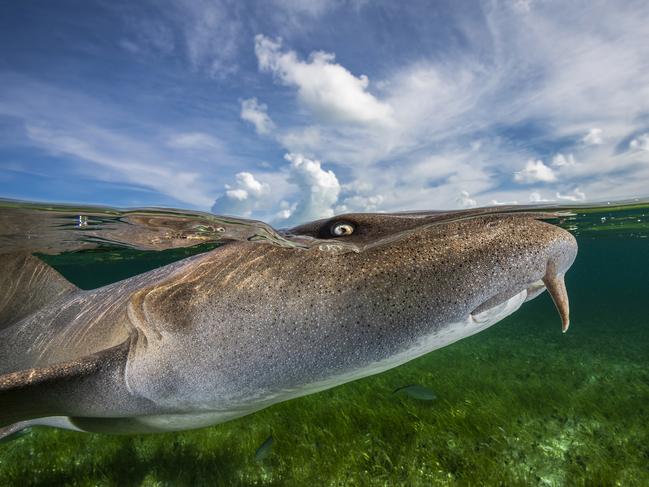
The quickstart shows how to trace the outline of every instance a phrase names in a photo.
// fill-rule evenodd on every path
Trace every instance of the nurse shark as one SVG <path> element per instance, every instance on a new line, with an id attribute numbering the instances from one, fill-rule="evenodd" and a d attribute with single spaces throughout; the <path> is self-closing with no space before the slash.
<path id="1" fill-rule="evenodd" d="M 384 371 L 492 326 L 547 289 L 559 312 L 564 333 L 570 322 L 564 275 L 578 254 L 573 235 L 531 213 L 488 214 L 475 211 L 458 213 L 350 214 L 304 224 L 283 232 L 286 240 L 310 245 L 281 246 L 249 241 L 231 241 L 218 248 L 100 288 L 83 292 L 30 253 L 13 252 L 0 258 L 0 438 L 32 425 L 46 425 L 82 431 L 113 433 L 156 432 L 199 428 L 246 415 L 270 405 Z"/>

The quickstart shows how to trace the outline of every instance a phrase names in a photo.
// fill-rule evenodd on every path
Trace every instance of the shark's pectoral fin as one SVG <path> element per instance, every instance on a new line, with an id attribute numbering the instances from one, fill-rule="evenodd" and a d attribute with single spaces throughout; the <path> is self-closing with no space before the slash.
<path id="1" fill-rule="evenodd" d="M 132 395 L 125 382 L 124 375 L 129 349 L 130 339 L 121 344 L 103 351 L 66 362 L 54 364 L 48 367 L 29 369 L 0 375 L 0 434 L 0 438 L 19 429 L 21 425 L 16 423 L 31 421 L 29 425 L 34 424 L 49 424 L 46 422 L 32 421 L 37 418 L 65 417 L 75 416 L 86 417 L 107 417 L 134 414 L 145 414 L 153 409 L 150 401 Z"/>
<path id="2" fill-rule="evenodd" d="M 29 421 L 23 421 L 15 423 L 8 426 L 2 427 L 0 429 L 0 441 L 7 441 L 19 436 L 25 429 L 30 427 L 31 425 Z"/>
<path id="3" fill-rule="evenodd" d="M 46 305 L 68 294 L 78 291 L 77 287 L 70 283 L 55 270 L 36 257 L 26 253 L 18 253 L 0 254 L 0 302 L 0 331 Z"/>
<path id="4" fill-rule="evenodd" d="M 58 417 L 48 417 L 18 422 L 5 427 L 0 428 L 0 443 L 8 442 L 21 437 L 28 433 L 33 426 L 46 426 L 77 431 L 84 431 L 76 425 L 67 417 L 60 416 Z"/>

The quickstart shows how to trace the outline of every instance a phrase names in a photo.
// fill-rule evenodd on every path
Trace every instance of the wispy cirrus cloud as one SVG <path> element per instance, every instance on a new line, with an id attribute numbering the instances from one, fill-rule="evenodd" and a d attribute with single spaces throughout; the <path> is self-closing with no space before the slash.
<path id="1" fill-rule="evenodd" d="M 6 89 L 0 96 L 0 117 L 11 117 L 22 125 L 20 144 L 33 146 L 44 152 L 74 162 L 78 175 L 102 181 L 128 184 L 135 187 L 146 188 L 167 196 L 179 203 L 201 208 L 210 207 L 217 189 L 215 178 L 205 178 L 205 170 L 216 173 L 229 162 L 237 166 L 236 158 L 229 154 L 223 142 L 213 135 L 202 132 L 176 132 L 173 128 L 160 126 L 143 138 L 135 128 L 142 129 L 133 120 L 125 127 L 117 126 L 116 121 L 128 119 L 130 115 L 119 108 L 79 93 L 66 90 L 19 76 L 4 76 Z"/>
<path id="2" fill-rule="evenodd" d="M 148 187 L 170 196 L 178 201 L 201 207 L 207 207 L 211 201 L 208 190 L 203 183 L 201 173 L 190 169 L 178 167 L 170 162 L 165 164 L 157 157 L 161 155 L 151 148 L 119 135 L 96 128 L 87 128 L 82 132 L 76 131 L 74 136 L 59 128 L 27 125 L 28 138 L 43 149 L 64 155 L 95 166 L 96 172 L 91 169 L 86 172 L 103 173 L 105 178 L 125 181 L 134 185 Z"/>

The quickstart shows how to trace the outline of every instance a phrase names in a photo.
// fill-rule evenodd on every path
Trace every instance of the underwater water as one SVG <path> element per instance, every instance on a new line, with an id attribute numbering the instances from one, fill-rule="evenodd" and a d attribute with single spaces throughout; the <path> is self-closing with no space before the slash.
<path id="1" fill-rule="evenodd" d="M 143 435 L 110 436 L 36 427 L 0 445 L 0 485 L 458 485 L 623 485 L 649 485 L 649 204 L 642 202 L 591 207 L 533 208 L 559 213 L 549 221 L 573 232 L 579 243 L 579 255 L 566 276 L 571 312 L 571 329 L 564 335 L 553 303 L 547 293 L 523 305 L 520 310 L 489 329 L 386 372 L 315 394 L 274 405 L 254 414 L 208 428 L 186 432 Z M 260 240 L 276 245 L 312 245 L 304 241 L 294 241 L 264 225 L 196 213 L 149 210 L 125 212 L 104 209 L 49 207 L 6 202 L 0 210 L 0 249 L 28 248 L 84 290 L 98 287 L 214 247 L 227 238 Z M 497 207 L 493 212 L 526 210 Z"/>

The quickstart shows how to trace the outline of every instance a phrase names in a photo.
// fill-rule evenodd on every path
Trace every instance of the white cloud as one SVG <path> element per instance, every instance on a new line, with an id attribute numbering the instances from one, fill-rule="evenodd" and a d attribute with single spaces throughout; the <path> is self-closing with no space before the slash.
<path id="1" fill-rule="evenodd" d="M 551 199 L 547 199 L 542 197 L 540 193 L 535 191 L 535 192 L 530 193 L 529 197 L 529 201 L 532 203 L 538 203 L 554 201 Z"/>
<path id="2" fill-rule="evenodd" d="M 254 211 L 263 209 L 266 204 L 270 201 L 271 188 L 268 184 L 257 180 L 254 175 L 248 172 L 241 172 L 235 175 L 236 183 L 233 185 L 226 185 L 226 190 L 224 194 L 218 197 L 212 206 L 212 211 L 217 214 L 247 217 L 251 217 Z"/>
<path id="3" fill-rule="evenodd" d="M 151 188 L 183 202 L 202 207 L 208 206 L 211 199 L 208 195 L 199 172 L 180 168 L 172 164 L 164 163 L 159 153 L 147 146 L 139 143 L 124 136 L 94 127 L 85 127 L 84 133 L 67 131 L 62 128 L 55 129 L 27 124 L 27 134 L 33 142 L 48 150 L 83 160 L 108 170 L 111 178 L 118 176 L 129 183 Z"/>
<path id="4" fill-rule="evenodd" d="M 241 172 L 236 175 L 237 187 L 235 190 L 230 190 L 225 193 L 229 195 L 231 191 L 239 190 L 244 192 L 244 199 L 248 195 L 252 195 L 257 197 L 269 192 L 270 188 L 267 184 L 257 181 L 251 173 L 247 172 Z"/>
<path id="5" fill-rule="evenodd" d="M 469 208 L 477 206 L 477 202 L 476 200 L 471 198 L 469 193 L 467 191 L 463 190 L 462 189 L 459 196 L 456 201 L 457 201 L 458 205 L 463 208 Z"/>
<path id="6" fill-rule="evenodd" d="M 504 182 L 502 175 L 515 173 L 514 182 L 527 184 L 544 183 L 548 188 L 544 201 L 559 188 L 580 186 L 589 194 L 602 194 L 591 190 L 584 178 L 605 177 L 624 168 L 637 174 L 637 152 L 634 160 L 615 154 L 615 145 L 637 129 L 633 124 L 649 111 L 649 105 L 638 100 L 649 99 L 649 78 L 642 39 L 646 30 L 638 12 L 626 6 L 615 8 L 597 2 L 586 17 L 578 6 L 522 1 L 523 9 L 494 1 L 482 16 L 458 25 L 467 38 L 467 46 L 392 66 L 383 79 L 372 74 L 372 91 L 364 78 L 336 61 L 332 54 L 316 52 L 303 59 L 286 43 L 260 35 L 256 37 L 255 48 L 260 70 L 272 73 L 279 82 L 294 89 L 299 103 L 315 116 L 307 120 L 299 110 L 288 125 L 277 127 L 276 140 L 289 152 L 308 154 L 344 170 L 345 182 L 368 182 L 374 193 L 342 189 L 335 211 L 363 211 L 364 206 L 384 210 L 422 208 L 448 208 L 465 203 L 458 195 L 462 191 L 479 195 L 482 201 L 528 201 L 530 190 Z M 343 106 L 337 104 L 339 92 L 361 93 Z M 610 36 L 607 18 L 615 19 L 623 34 Z M 555 141 L 562 148 L 552 158 L 541 160 Z M 378 194 L 383 200 L 377 205 L 368 199 Z M 317 5 L 313 10 L 320 16 L 327 11 Z M 616 68 L 602 73 L 602 63 Z M 507 135 L 507 128 L 516 128 L 515 136 Z M 518 128 L 530 126 L 529 135 Z M 519 161 L 529 161 L 521 171 Z M 367 105 L 357 103 L 366 95 Z"/>
<path id="7" fill-rule="evenodd" d="M 243 30 L 243 26 L 231 4 L 225 0 L 171 0 L 168 4 L 170 8 L 162 9 L 167 18 L 168 22 L 176 27 L 180 34 L 181 40 L 178 47 L 184 50 L 190 65 L 194 70 L 204 72 L 215 78 L 225 78 L 238 70 L 237 59 L 239 52 Z"/>
<path id="8" fill-rule="evenodd" d="M 168 146 L 176 149 L 199 150 L 223 149 L 223 145 L 220 140 L 208 134 L 200 132 L 190 132 L 188 133 L 181 133 L 173 134 L 168 138 L 167 143 Z"/>
<path id="9" fill-rule="evenodd" d="M 514 179 L 516 182 L 528 184 L 539 182 L 552 182 L 556 180 L 556 175 L 552 169 L 544 164 L 542 160 L 528 160 L 524 169 L 514 173 Z"/>
<path id="10" fill-rule="evenodd" d="M 573 202 L 577 202 L 586 200 L 586 196 L 584 192 L 583 192 L 577 187 L 571 193 L 567 194 L 562 194 L 558 192 L 556 194 L 556 198 L 560 200 L 570 201 Z"/>
<path id="11" fill-rule="evenodd" d="M 558 152 L 552 159 L 551 165 L 558 168 L 566 166 L 571 166 L 575 164 L 575 159 L 573 154 L 564 155 Z"/>
<path id="12" fill-rule="evenodd" d="M 380 210 L 380 206 L 384 203 L 384 198 L 381 194 L 366 196 L 360 195 L 356 195 L 350 196 L 343 199 L 340 205 L 336 206 L 335 211 L 336 213 L 359 212 L 375 212 Z"/>
<path id="13" fill-rule="evenodd" d="M 253 124 L 257 133 L 260 134 L 269 134 L 274 128 L 274 124 L 267 112 L 267 105 L 258 103 L 256 98 L 241 100 L 241 110 L 240 115 L 242 119 Z"/>
<path id="14" fill-rule="evenodd" d="M 314 148 L 319 149 L 324 145 L 321 131 L 318 127 L 308 126 L 303 128 L 293 129 L 285 132 L 279 136 L 280 143 L 290 152 L 311 152 Z"/>
<path id="15" fill-rule="evenodd" d="M 523 12 L 530 12 L 532 7 L 533 1 L 534 0 L 514 0 L 513 3 L 514 8 L 518 9 Z"/>
<path id="16" fill-rule="evenodd" d="M 515 205 L 519 204 L 517 200 L 505 201 L 500 201 L 496 199 L 492 199 L 494 200 L 491 200 L 491 204 L 495 206 Z"/>
<path id="17" fill-rule="evenodd" d="M 237 3 L 226 0 L 166 0 L 157 4 L 141 18 L 129 15 L 125 17 L 128 28 L 125 38 L 119 41 L 119 46 L 134 55 L 153 54 L 168 56 L 173 54 L 182 56 L 193 70 L 217 79 L 223 79 L 238 71 L 238 58 L 245 33 L 245 26 L 239 17 Z M 133 12 L 139 10 L 134 7 Z"/>
<path id="18" fill-rule="evenodd" d="M 373 124 L 371 123 L 387 124 L 391 122 L 392 108 L 387 104 L 378 100 L 368 90 L 369 80 L 365 75 L 355 76 L 335 61 L 335 55 L 320 51 L 312 53 L 307 61 L 300 60 L 294 51 L 282 51 L 281 41 L 276 41 L 258 34 L 255 38 L 255 49 L 260 69 L 274 74 L 284 84 L 297 87 L 299 100 L 321 121 L 332 123 Z"/>
<path id="19" fill-rule="evenodd" d="M 374 99 L 391 107 L 390 124 L 365 125 L 350 128 L 328 124 L 326 118 L 281 128 L 280 143 L 289 150 L 312 154 L 342 168 L 351 181 L 369 181 L 383 198 L 381 210 L 459 206 L 458 192 L 479 193 L 484 201 L 528 201 L 530 191 L 504 184 L 501 174 L 514 173 L 516 183 L 546 183 L 549 193 L 540 199 L 545 200 L 559 188 L 580 186 L 587 194 L 624 194 L 625 189 L 613 184 L 612 174 L 624 170 L 630 174 L 624 180 L 627 196 L 637 189 L 641 168 L 637 161 L 646 153 L 637 151 L 630 157 L 615 152 L 616 144 L 638 130 L 637 124 L 649 111 L 649 76 L 645 47 L 647 7 L 593 3 L 587 16 L 577 5 L 546 2 L 524 2 L 530 9 L 510 8 L 496 1 L 484 10 L 485 18 L 463 24 L 469 47 L 395 66 L 385 80 L 374 77 Z M 272 46 L 257 53 L 260 65 L 273 72 L 284 84 L 295 87 L 300 97 L 300 84 L 288 80 L 281 66 L 313 63 L 299 59 L 293 51 L 271 40 Z M 501 128 L 533 126 L 528 134 L 505 136 Z M 562 150 L 547 161 L 538 160 L 555 141 Z M 587 179 L 595 177 L 607 182 L 593 191 Z M 612 19 L 621 28 L 613 35 L 609 34 Z M 520 161 L 531 160 L 522 170 L 519 166 Z M 343 193 L 342 201 L 355 195 Z M 611 66 L 604 73 L 600 66 Z"/>
<path id="20" fill-rule="evenodd" d="M 335 6 L 335 2 L 331 0 L 273 0 L 272 3 L 278 8 L 290 15 L 297 17 L 304 17 L 315 18 L 320 16 L 325 12 Z"/>
<path id="21" fill-rule="evenodd" d="M 341 190 L 337 177 L 333 171 L 322 169 L 320 161 L 308 158 L 301 154 L 287 153 L 284 158 L 289 164 L 272 173 L 257 175 L 247 172 L 241 172 L 236 175 L 236 184 L 226 186 L 226 191 L 215 200 L 212 209 L 213 213 L 249 217 L 261 217 L 284 225 L 302 222 L 332 216 Z"/>
<path id="22" fill-rule="evenodd" d="M 85 95 L 78 90 L 67 90 L 20 75 L 0 74 L 0 84 L 4 88 L 0 93 L 0 116 L 8 116 L 20 121 L 25 128 L 23 144 L 56 154 L 59 160 L 80 179 L 126 185 L 131 188 L 158 193 L 176 201 L 176 204 L 160 197 L 160 204 L 171 204 L 208 209 L 218 188 L 215 181 L 220 173 L 245 164 L 246 160 L 232 155 L 220 139 L 204 132 L 194 131 L 179 132 L 171 126 L 166 126 L 158 120 L 153 123 L 138 116 L 128 108 Z M 109 200 L 96 199 L 98 203 L 115 203 Z M 136 199 L 124 204 L 137 205 Z M 105 198 L 104 194 L 98 193 L 97 198 Z"/>
<path id="23" fill-rule="evenodd" d="M 285 159 L 290 162 L 290 176 L 289 181 L 298 186 L 300 193 L 295 210 L 291 215 L 291 219 L 296 222 L 301 222 L 333 216 L 333 207 L 337 201 L 340 191 L 340 185 L 336 176 L 332 170 L 326 171 L 322 169 L 320 161 L 305 157 L 301 154 L 289 153 L 285 155 Z"/>
<path id="24" fill-rule="evenodd" d="M 633 150 L 645 151 L 649 152 L 649 133 L 639 135 L 630 142 L 629 147 Z"/>
<path id="25" fill-rule="evenodd" d="M 487 1 L 471 15 L 447 20 L 463 37 L 463 42 L 443 50 L 414 52 L 396 61 L 390 52 L 378 63 L 376 51 L 368 50 L 371 85 L 357 65 L 343 65 L 330 54 L 317 51 L 307 58 L 297 55 L 290 44 L 311 46 L 318 33 L 316 19 L 338 7 L 322 0 L 303 2 L 280 0 L 243 22 L 237 6 L 224 0 L 171 0 L 177 29 L 151 29 L 145 40 L 131 34 L 121 46 L 137 55 L 144 47 L 163 54 L 184 49 L 192 67 L 217 77 L 236 71 L 242 43 L 250 42 L 252 35 L 245 32 L 262 25 L 275 35 L 277 18 L 292 19 L 290 27 L 306 35 L 299 38 L 283 31 L 285 43 L 258 35 L 254 43 L 259 68 L 271 74 L 296 96 L 301 108 L 294 112 L 292 103 L 279 104 L 264 86 L 263 99 L 272 103 L 275 126 L 261 102 L 222 111 L 213 121 L 222 126 L 208 129 L 231 141 L 233 151 L 253 153 L 226 130 L 239 115 L 261 133 L 274 134 L 262 143 L 278 142 L 287 152 L 327 162 L 329 171 L 320 168 L 313 174 L 333 174 L 336 182 L 328 192 L 312 192 L 304 174 L 290 162 L 279 168 L 255 166 L 255 161 L 221 157 L 228 150 L 224 141 L 191 127 L 204 127 L 205 120 L 190 117 L 182 129 L 161 128 L 151 119 L 138 136 L 120 127 L 138 125 L 138 120 L 119 125 L 130 113 L 109 113 L 106 106 L 96 118 L 85 104 L 66 106 L 57 95 L 45 97 L 39 88 L 16 95 L 16 90 L 0 92 L 0 112 L 25 122 L 33 146 L 66 153 L 66 161 L 79 159 L 80 171 L 101 179 L 135 182 L 193 205 L 202 205 L 221 189 L 228 202 L 247 202 L 250 216 L 284 220 L 333 211 L 375 211 L 457 207 L 475 201 L 471 196 L 478 194 L 480 202 L 545 201 L 555 193 L 566 201 L 581 201 L 587 193 L 602 198 L 647 195 L 649 144 L 646 122 L 649 111 L 649 72 L 646 45 L 649 4 L 641 2 L 591 2 L 586 12 L 579 2 L 520 1 L 525 8 L 512 8 L 511 2 Z M 254 185 L 237 180 L 224 190 L 219 178 L 246 170 L 261 187 L 268 185 L 272 191 L 254 193 Z M 282 11 L 266 23 L 255 22 L 272 9 Z M 354 59 L 356 50 L 338 52 L 338 59 Z M 515 183 L 544 183 L 542 195 L 531 187 Z M 244 73 L 240 83 L 260 84 Z M 619 151 L 621 142 L 631 150 Z M 271 76 L 258 75 L 262 83 Z"/>
<path id="26" fill-rule="evenodd" d="M 297 202 L 290 203 L 285 200 L 281 200 L 279 206 L 280 210 L 275 214 L 275 219 L 282 220 L 288 220 L 295 211 L 297 207 Z"/>
<path id="27" fill-rule="evenodd" d="M 585 144 L 590 145 L 600 145 L 604 143 L 603 134 L 603 130 L 599 128 L 591 128 L 588 133 L 584 136 L 582 140 Z"/>

